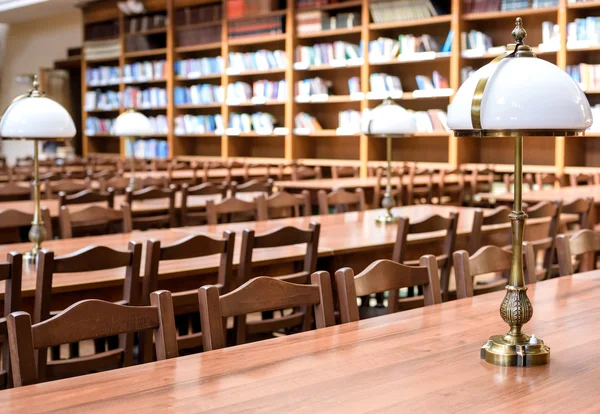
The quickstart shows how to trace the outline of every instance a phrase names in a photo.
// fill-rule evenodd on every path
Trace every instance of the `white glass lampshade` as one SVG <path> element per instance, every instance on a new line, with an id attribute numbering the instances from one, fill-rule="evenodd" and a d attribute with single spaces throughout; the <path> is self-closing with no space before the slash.
<path id="1" fill-rule="evenodd" d="M 128 110 L 117 117 L 112 128 L 112 134 L 117 136 L 132 137 L 153 135 L 155 133 L 147 117 L 143 114 L 134 110 Z"/>
<path id="2" fill-rule="evenodd" d="M 471 107 L 476 88 L 480 79 L 489 77 L 481 100 L 480 115 L 481 130 L 494 131 L 509 130 L 526 132 L 527 130 L 539 131 L 538 135 L 543 135 L 545 131 L 583 131 L 592 125 L 592 115 L 590 105 L 585 95 L 574 80 L 565 72 L 556 66 L 544 60 L 533 57 L 508 57 L 500 61 L 494 71 L 494 64 L 489 64 L 476 71 L 458 90 L 448 110 L 448 127 L 456 131 L 465 131 L 474 130 L 471 115 Z"/>
<path id="3" fill-rule="evenodd" d="M 37 139 L 44 140 L 72 138 L 76 133 L 76 129 L 73 121 L 66 109 L 54 100 L 38 94 L 36 89 L 36 94 L 25 95 L 15 100 L 8 108 L 5 112 L 0 122 L 0 137 L 5 138 Z"/>
<path id="4" fill-rule="evenodd" d="M 416 123 L 413 114 L 390 100 L 385 100 L 384 102 L 373 109 L 366 115 L 362 118 L 362 129 L 364 134 L 375 136 L 399 136 L 412 134 L 416 132 Z"/>

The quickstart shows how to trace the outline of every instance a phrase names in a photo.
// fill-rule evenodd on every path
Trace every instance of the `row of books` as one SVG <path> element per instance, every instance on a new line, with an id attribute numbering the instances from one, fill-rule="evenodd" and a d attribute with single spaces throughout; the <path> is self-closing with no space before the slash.
<path id="1" fill-rule="evenodd" d="M 338 121 L 337 134 L 353 134 L 360 133 L 361 129 L 361 115 L 360 111 L 354 110 L 347 110 L 338 112 Z M 295 133 L 300 135 L 309 134 L 314 132 L 324 130 L 317 118 L 305 112 L 300 112 L 294 116 L 294 123 Z"/>
<path id="2" fill-rule="evenodd" d="M 176 76 L 190 79 L 199 78 L 203 76 L 218 75 L 222 74 L 224 64 L 221 56 L 215 57 L 208 57 L 193 59 L 187 59 L 176 61 L 174 65 Z"/>
<path id="3" fill-rule="evenodd" d="M 450 12 L 441 8 L 435 4 L 430 0 L 386 0 L 384 1 L 371 1 L 369 5 L 370 12 L 374 23 L 381 23 L 412 20 L 419 19 L 424 19 Z"/>
<path id="4" fill-rule="evenodd" d="M 465 82 L 470 76 L 474 74 L 476 70 L 473 67 L 469 66 L 465 66 L 461 68 L 460 73 L 461 84 Z"/>
<path id="5" fill-rule="evenodd" d="M 123 83 L 141 82 L 145 82 L 153 80 L 164 80 L 166 76 L 166 60 L 160 60 L 156 61 L 150 61 L 136 62 L 129 64 L 125 64 L 123 68 Z"/>
<path id="6" fill-rule="evenodd" d="M 282 34 L 284 31 L 284 16 L 274 16 L 272 17 L 257 17 L 253 20 L 235 21 L 231 21 L 228 26 L 228 37 L 231 39 L 237 39 L 247 37 Z"/>
<path id="7" fill-rule="evenodd" d="M 387 96 L 397 94 L 401 94 L 403 91 L 402 85 L 399 77 L 383 73 L 372 73 L 369 78 L 369 82 L 370 90 L 374 93 L 378 95 L 385 95 Z"/>
<path id="8" fill-rule="evenodd" d="M 175 135 L 209 134 L 214 133 L 220 136 L 224 131 L 222 117 L 220 114 L 212 115 L 193 115 L 188 114 L 175 117 L 174 128 Z"/>
<path id="9" fill-rule="evenodd" d="M 322 11 L 316 10 L 314 11 L 299 12 L 296 16 L 296 30 L 298 34 L 304 34 L 318 32 L 325 30 L 330 30 L 356 27 L 361 25 L 361 14 L 358 12 L 340 12 L 336 14 L 332 14 Z"/>
<path id="10" fill-rule="evenodd" d="M 370 62 L 385 62 L 397 58 L 401 55 L 410 55 L 423 52 L 451 52 L 452 32 L 450 31 L 442 48 L 440 49 L 439 45 L 431 35 L 425 34 L 420 36 L 410 35 L 399 35 L 397 40 L 389 38 L 381 37 L 375 40 L 369 42 L 369 58 Z"/>
<path id="11" fill-rule="evenodd" d="M 567 47 L 575 47 L 589 45 L 595 45 L 600 43 L 600 17 L 589 16 L 585 18 L 578 18 L 567 24 Z"/>
<path id="12" fill-rule="evenodd" d="M 160 115 L 156 116 L 149 116 L 148 119 L 155 133 L 158 134 L 165 135 L 169 133 L 169 129 L 167 117 L 164 115 Z"/>
<path id="13" fill-rule="evenodd" d="M 122 51 L 119 39 L 109 40 L 85 40 L 83 47 L 83 53 L 86 60 L 93 60 L 118 58 L 121 54 Z"/>
<path id="14" fill-rule="evenodd" d="M 548 21 L 544 21 L 546 22 L 542 22 L 542 42 L 539 47 L 548 49 L 557 50 L 560 48 L 560 29 L 559 25 Z"/>
<path id="15" fill-rule="evenodd" d="M 577 82 L 582 85 L 582 88 L 585 89 L 600 88 L 600 64 L 591 64 L 581 63 L 577 65 L 568 65 L 566 68 L 566 72 Z"/>
<path id="16" fill-rule="evenodd" d="M 121 103 L 121 96 L 119 92 L 113 91 L 107 90 L 109 91 L 88 91 L 85 93 L 84 104 L 84 110 L 87 112 L 97 110 L 103 110 L 107 111 L 112 110 L 116 110 L 120 109 Z"/>
<path id="17" fill-rule="evenodd" d="M 297 82 L 295 86 L 295 94 L 296 98 L 304 99 L 308 99 L 312 96 L 317 95 L 329 95 L 329 90 L 332 85 L 331 81 L 323 79 L 319 77 L 313 78 L 308 78 Z"/>
<path id="18" fill-rule="evenodd" d="M 153 15 L 146 15 L 139 17 L 132 17 L 128 19 L 128 32 L 130 34 L 148 31 L 148 30 L 164 28 L 167 26 L 168 22 L 166 15 L 160 14 Z"/>
<path id="19" fill-rule="evenodd" d="M 145 51 L 155 49 L 166 48 L 166 36 L 162 35 L 157 36 L 129 36 L 125 37 L 124 47 L 126 52 L 130 52 Z"/>
<path id="20" fill-rule="evenodd" d="M 118 85 L 121 81 L 121 74 L 120 67 L 116 66 L 102 66 L 94 68 L 86 68 L 86 84 L 93 87 L 101 86 L 114 85 Z"/>
<path id="21" fill-rule="evenodd" d="M 275 117 L 268 113 L 262 112 L 258 112 L 253 114 L 241 113 L 231 113 L 229 117 L 228 131 L 233 134 L 238 133 L 245 133 L 256 132 L 260 134 L 271 134 L 275 128 L 276 122 Z"/>
<path id="22" fill-rule="evenodd" d="M 463 11 L 466 13 L 496 11 L 505 11 L 520 10 L 530 8 L 535 8 L 553 7 L 558 5 L 558 0 L 464 0 Z"/>
<path id="23" fill-rule="evenodd" d="M 276 0 L 227 0 L 227 12 L 228 18 L 238 18 L 246 16 L 252 16 L 270 12 L 276 10 L 280 3 Z"/>
<path id="24" fill-rule="evenodd" d="M 174 103 L 176 106 L 183 105 L 195 105 L 219 103 L 223 102 L 224 99 L 222 86 L 218 85 L 202 84 L 194 85 L 188 87 L 174 87 Z"/>
<path id="25" fill-rule="evenodd" d="M 418 132 L 443 132 L 448 131 L 447 122 L 447 115 L 445 111 L 438 109 L 431 109 L 427 111 L 417 111 L 413 113 L 415 118 L 416 128 Z"/>
<path id="26" fill-rule="evenodd" d="M 221 24 L 207 27 L 185 27 L 175 32 L 175 44 L 179 47 L 196 46 L 221 42 L 222 38 Z"/>
<path id="27" fill-rule="evenodd" d="M 350 43 L 341 41 L 337 41 L 333 43 L 322 43 L 311 46 L 297 46 L 295 53 L 295 61 L 294 68 L 307 67 L 315 65 L 337 65 L 344 66 L 352 62 L 358 62 L 355 64 L 360 64 L 359 60 L 362 56 L 362 45 L 357 45 Z"/>
<path id="28" fill-rule="evenodd" d="M 587 131 L 596 132 L 600 132 L 600 104 L 596 104 L 591 107 L 592 113 L 593 122 L 591 127 L 587 129 L 589 130 Z"/>
<path id="29" fill-rule="evenodd" d="M 255 52 L 242 53 L 236 52 L 230 52 L 228 55 L 228 73 L 232 74 L 237 73 L 242 73 L 248 71 L 261 71 L 273 69 L 285 69 L 287 66 L 287 59 L 285 51 L 281 50 L 272 51 L 262 49 Z"/>
<path id="30" fill-rule="evenodd" d="M 84 27 L 84 38 L 86 42 L 89 41 L 99 40 L 116 39 L 118 42 L 119 32 L 119 21 L 115 19 L 116 20 L 86 24 Z"/>
<path id="31" fill-rule="evenodd" d="M 193 7 L 185 7 L 176 9 L 174 19 L 176 27 L 181 26 L 217 21 L 222 19 L 222 9 L 221 4 L 215 4 L 211 5 L 205 5 Z"/>
<path id="32" fill-rule="evenodd" d="M 142 89 L 135 87 L 127 87 L 123 93 L 123 106 L 126 108 L 132 108 L 145 109 L 156 108 L 158 109 L 166 107 L 167 103 L 167 94 L 166 89 L 153 87 L 152 88 Z"/>
<path id="33" fill-rule="evenodd" d="M 90 136 L 94 135 L 103 134 L 110 134 L 114 123 L 114 119 L 103 119 L 96 117 L 88 117 L 86 120 L 85 134 Z"/>
<path id="34" fill-rule="evenodd" d="M 270 100 L 283 101 L 287 98 L 287 84 L 285 80 L 275 81 L 260 80 L 255 82 L 251 85 L 245 82 L 237 82 L 229 84 L 227 88 L 227 103 L 233 105 L 241 103 L 253 102 L 257 104 L 260 104 Z"/>
<path id="35" fill-rule="evenodd" d="M 169 158 L 168 144 L 165 140 L 149 139 L 136 139 L 133 149 L 130 142 L 126 140 L 125 151 L 125 156 L 130 157 L 133 150 L 136 159 L 142 159 Z"/>
<path id="36" fill-rule="evenodd" d="M 345 134 L 351 134 L 360 133 L 361 129 L 361 112 L 356 110 L 346 110 L 338 113 L 338 131 Z"/>
<path id="37" fill-rule="evenodd" d="M 493 47 L 493 42 L 491 37 L 487 35 L 482 32 L 475 30 L 470 31 L 461 33 L 461 50 L 465 51 L 468 50 L 484 53 L 489 49 Z"/>

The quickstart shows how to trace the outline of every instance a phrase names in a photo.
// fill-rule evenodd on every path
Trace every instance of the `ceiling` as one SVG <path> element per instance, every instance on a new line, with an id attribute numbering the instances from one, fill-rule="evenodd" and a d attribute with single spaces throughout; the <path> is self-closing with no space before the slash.
<path id="1" fill-rule="evenodd" d="M 80 4 L 82 0 L 0 0 L 0 23 L 16 23 L 35 20 L 66 12 L 73 10 L 76 4 Z"/>

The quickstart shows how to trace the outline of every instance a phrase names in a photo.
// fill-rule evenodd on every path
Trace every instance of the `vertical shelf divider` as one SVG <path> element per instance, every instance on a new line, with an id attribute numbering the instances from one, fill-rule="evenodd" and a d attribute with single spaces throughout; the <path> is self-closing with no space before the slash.
<path id="1" fill-rule="evenodd" d="M 368 107 L 368 102 L 366 98 L 369 87 L 370 66 L 368 53 L 370 37 L 369 26 L 370 19 L 369 4 L 369 0 L 362 0 L 361 15 L 361 37 L 363 49 L 362 51 L 363 63 L 360 70 L 360 80 L 361 90 L 364 94 L 360 109 L 362 114 Z M 360 163 L 360 177 L 366 177 L 368 173 L 369 149 L 369 137 L 367 136 L 361 131 L 360 138 L 360 147 L 359 151 Z"/>
<path id="2" fill-rule="evenodd" d="M 175 0 L 167 0 L 166 10 L 167 18 L 167 27 L 166 44 L 167 48 L 166 55 L 166 72 L 167 106 L 166 110 L 168 130 L 167 140 L 169 153 L 169 158 L 173 158 L 177 155 L 179 151 L 176 151 L 176 143 L 178 147 L 180 144 L 175 142 L 174 128 L 175 124 L 174 120 L 175 116 L 174 91 L 174 64 L 175 42 Z"/>
<path id="3" fill-rule="evenodd" d="M 228 38 L 228 19 L 227 0 L 222 0 L 222 22 L 221 29 L 222 27 L 221 44 L 221 53 L 223 64 L 223 69 L 221 77 L 221 84 L 223 88 L 223 101 L 221 107 L 222 122 L 224 130 L 223 130 L 221 138 L 221 157 L 225 159 L 229 158 L 229 139 L 225 132 L 227 128 L 229 116 L 229 108 L 227 105 L 227 86 L 229 82 L 229 77 L 226 72 L 228 65 L 228 55 L 229 51 Z"/>
<path id="4" fill-rule="evenodd" d="M 288 59 L 285 72 L 285 76 L 288 98 L 285 104 L 284 111 L 284 126 L 289 130 L 285 136 L 284 149 L 284 157 L 286 161 L 291 161 L 294 157 L 294 150 L 295 142 L 293 133 L 294 125 L 294 116 L 296 112 L 295 93 L 295 74 L 293 66 L 296 43 L 295 16 L 296 18 L 296 0 L 287 0 L 286 25 L 286 29 L 285 52 Z"/>

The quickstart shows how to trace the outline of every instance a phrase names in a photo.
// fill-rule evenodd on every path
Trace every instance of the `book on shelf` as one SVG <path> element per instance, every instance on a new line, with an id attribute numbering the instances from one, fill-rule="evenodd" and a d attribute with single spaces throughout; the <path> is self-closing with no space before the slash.
<path id="1" fill-rule="evenodd" d="M 361 22 L 361 14 L 358 12 L 344 12 L 330 13 L 316 10 L 314 11 L 301 11 L 296 14 L 296 30 L 298 34 L 306 34 L 319 32 L 325 30 L 346 29 L 360 26 Z"/>
<path id="2" fill-rule="evenodd" d="M 227 14 L 229 19 L 253 16 L 256 16 L 265 13 L 276 11 L 279 7 L 279 0 L 227 0 Z"/>
<path id="3" fill-rule="evenodd" d="M 358 45 L 342 41 L 338 41 L 331 43 L 326 43 L 316 44 L 312 46 L 297 46 L 295 52 L 295 62 L 294 66 L 296 69 L 305 68 L 312 66 L 330 65 L 331 66 L 345 66 L 349 64 L 361 64 L 362 52 L 362 43 Z"/>
<path id="4" fill-rule="evenodd" d="M 176 30 L 175 35 L 175 42 L 178 47 L 185 47 L 198 46 L 215 43 L 218 43 L 222 41 L 222 32 L 220 24 L 215 26 L 203 27 L 192 27 Z"/>
<path id="5" fill-rule="evenodd" d="M 157 116 L 149 116 L 148 119 L 153 130 L 155 134 L 165 135 L 169 133 L 168 121 L 166 115 L 159 115 Z"/>
<path id="6" fill-rule="evenodd" d="M 167 106 L 167 96 L 166 89 L 162 88 L 153 88 L 142 89 L 134 87 L 126 87 L 123 96 L 123 106 L 126 108 L 136 108 L 140 109 L 163 108 Z"/>
<path id="7" fill-rule="evenodd" d="M 121 103 L 121 94 L 118 92 L 109 90 L 105 91 L 98 90 L 96 91 L 88 91 L 85 93 L 84 104 L 84 111 L 89 112 L 89 111 L 100 110 L 108 111 L 111 110 L 116 110 L 120 109 Z"/>
<path id="8" fill-rule="evenodd" d="M 221 114 L 209 115 L 195 115 L 188 114 L 184 115 L 176 116 L 174 123 L 174 133 L 177 135 L 210 134 L 214 133 L 214 134 L 219 135 L 223 134 L 224 130 L 222 118 Z"/>
<path id="9" fill-rule="evenodd" d="M 591 126 L 587 131 L 594 132 L 600 132 L 600 104 L 596 104 L 591 107 L 592 113 L 593 122 Z"/>
<path id="10" fill-rule="evenodd" d="M 275 117 L 271 114 L 263 112 L 252 113 L 254 114 L 240 113 L 230 113 L 228 127 L 225 132 L 229 135 L 236 135 L 242 133 L 248 133 L 255 132 L 259 134 L 272 134 L 277 123 Z"/>
<path id="11" fill-rule="evenodd" d="M 573 80 L 580 84 L 583 90 L 596 89 L 600 88 L 600 64 L 591 64 L 581 63 L 577 65 L 568 65 L 566 68 L 566 72 L 571 76 Z"/>
<path id="12" fill-rule="evenodd" d="M 96 117 L 87 117 L 86 122 L 85 135 L 91 136 L 101 134 L 110 134 L 115 120 L 113 119 L 103 119 Z"/>
<path id="13" fill-rule="evenodd" d="M 116 66 L 102 66 L 94 68 L 86 68 L 86 85 L 93 87 L 101 86 L 118 85 L 121 81 L 121 72 L 120 67 Z"/>
<path id="14" fill-rule="evenodd" d="M 460 72 L 461 84 L 463 83 L 471 76 L 475 73 L 475 69 L 473 67 L 469 66 L 466 66 L 461 68 Z"/>
<path id="15" fill-rule="evenodd" d="M 128 21 L 126 25 L 129 34 L 133 34 L 150 30 L 157 29 L 166 28 L 168 23 L 167 16 L 162 14 L 156 14 L 152 15 L 148 15 L 132 17 L 128 18 Z"/>
<path id="16" fill-rule="evenodd" d="M 373 23 L 386 23 L 400 21 L 405 21 L 428 18 L 442 14 L 446 14 L 450 12 L 446 8 L 442 7 L 442 2 L 438 2 L 429 0 L 387 0 L 383 1 L 370 1 L 369 6 Z"/>
<path id="17" fill-rule="evenodd" d="M 356 110 L 347 110 L 338 112 L 338 127 L 335 132 L 340 135 L 345 134 L 351 135 L 352 134 L 360 133 L 361 129 L 361 112 Z"/>
<path id="18" fill-rule="evenodd" d="M 451 96 L 453 92 L 449 87 L 448 80 L 437 71 L 433 71 L 432 78 L 424 75 L 419 75 L 415 76 L 418 89 L 412 93 L 414 97 Z"/>
<path id="19" fill-rule="evenodd" d="M 228 35 L 230 39 L 238 39 L 248 37 L 282 34 L 285 32 L 284 20 L 284 16 L 274 16 L 270 17 L 256 17 L 254 20 L 234 21 L 229 22 L 228 29 Z"/>
<path id="20" fill-rule="evenodd" d="M 176 61 L 174 64 L 175 74 L 179 77 L 191 79 L 212 75 L 219 75 L 223 73 L 223 60 L 221 56 L 215 57 L 208 57 L 193 59 L 187 59 Z"/>
<path id="21" fill-rule="evenodd" d="M 126 36 L 124 44 L 125 52 L 136 52 L 157 49 L 166 48 L 166 36 L 162 35 L 163 36 Z"/>
<path id="22" fill-rule="evenodd" d="M 286 80 L 275 81 L 259 80 L 252 83 L 252 95 L 251 102 L 256 104 L 265 103 L 268 101 L 277 101 L 284 102 L 287 98 L 287 84 Z"/>
<path id="23" fill-rule="evenodd" d="M 228 63 L 227 74 L 237 74 L 252 71 L 263 71 L 275 69 L 285 69 L 287 66 L 287 60 L 285 51 L 281 50 L 272 51 L 262 49 L 255 52 L 239 53 L 241 52 L 230 52 L 228 55 Z"/>
<path id="24" fill-rule="evenodd" d="M 413 114 L 415 121 L 417 132 L 444 132 L 448 131 L 448 126 L 447 128 L 446 122 L 447 114 L 442 110 L 436 109 L 432 109 L 427 111 L 417 111 L 413 112 Z"/>
<path id="25" fill-rule="evenodd" d="M 221 4 L 214 4 L 210 5 L 204 5 L 189 7 L 185 7 L 177 9 L 174 16 L 175 27 L 177 28 L 182 26 L 199 24 L 218 21 L 222 19 L 222 9 Z"/>
<path id="26" fill-rule="evenodd" d="M 84 42 L 92 41 L 111 40 L 116 40 L 118 43 L 119 31 L 119 20 L 111 20 L 113 21 L 108 21 L 86 24 L 84 27 Z"/>
<path id="27" fill-rule="evenodd" d="M 332 85 L 331 81 L 323 79 L 319 77 L 309 78 L 298 81 L 295 86 L 295 92 L 296 100 L 300 101 L 304 100 L 309 101 L 311 96 L 318 95 L 328 95 L 330 89 Z"/>
<path id="28" fill-rule="evenodd" d="M 463 9 L 464 13 L 500 11 L 508 11 L 521 10 L 529 8 L 537 9 L 538 8 L 553 7 L 558 5 L 558 0 L 464 0 L 464 4 Z"/>
<path id="29" fill-rule="evenodd" d="M 144 82 L 155 80 L 164 80 L 166 76 L 166 60 L 160 60 L 156 61 L 150 61 L 136 62 L 124 65 L 123 70 L 123 83 Z"/>
<path id="30" fill-rule="evenodd" d="M 149 159 L 162 158 L 160 159 L 168 158 L 169 154 L 168 149 L 168 144 L 165 140 L 149 139 L 138 139 L 133 146 L 133 151 L 137 159 Z M 125 146 L 125 156 L 130 158 L 132 151 L 132 145 L 130 141 L 126 141 Z"/>
<path id="31" fill-rule="evenodd" d="M 488 49 L 492 48 L 493 46 L 492 38 L 484 33 L 476 30 L 471 30 L 470 32 L 461 32 L 461 50 L 464 52 L 468 51 L 471 53 L 475 53 L 482 54 L 486 53 Z"/>
<path id="32" fill-rule="evenodd" d="M 360 77 L 356 76 L 354 76 L 348 79 L 348 89 L 351 96 L 362 93 L 361 92 Z"/>
<path id="33" fill-rule="evenodd" d="M 294 123 L 295 133 L 301 135 L 306 135 L 316 131 L 324 130 L 316 118 L 304 112 L 300 112 L 294 116 Z"/>
<path id="34" fill-rule="evenodd" d="M 399 77 L 390 75 L 383 73 L 374 73 L 370 75 L 369 80 L 370 91 L 367 95 L 368 98 L 373 98 L 384 99 L 388 97 L 402 97 L 403 90 L 401 82 Z"/>
<path id="35" fill-rule="evenodd" d="M 244 102 L 249 102 L 252 98 L 252 87 L 249 83 L 245 82 L 238 81 L 227 85 L 227 103 L 232 104 Z"/>
<path id="36" fill-rule="evenodd" d="M 600 44 L 600 17 L 589 16 L 585 18 L 576 18 L 574 21 L 567 24 L 567 48 L 584 48 Z"/>
<path id="37" fill-rule="evenodd" d="M 84 41 L 83 49 L 83 53 L 86 60 L 93 60 L 118 58 L 121 54 L 121 46 L 118 38 L 113 40 L 88 40 Z"/>
<path id="38" fill-rule="evenodd" d="M 223 87 L 219 85 L 201 84 L 197 85 L 193 85 L 188 87 L 174 87 L 174 103 L 176 106 L 183 105 L 198 105 L 207 104 L 222 103 L 224 98 L 223 93 Z"/>
<path id="39" fill-rule="evenodd" d="M 546 22 L 542 22 L 542 42 L 539 46 L 539 51 L 551 51 L 549 50 L 558 51 L 560 48 L 560 29 L 559 25 L 548 21 L 544 21 Z"/>

